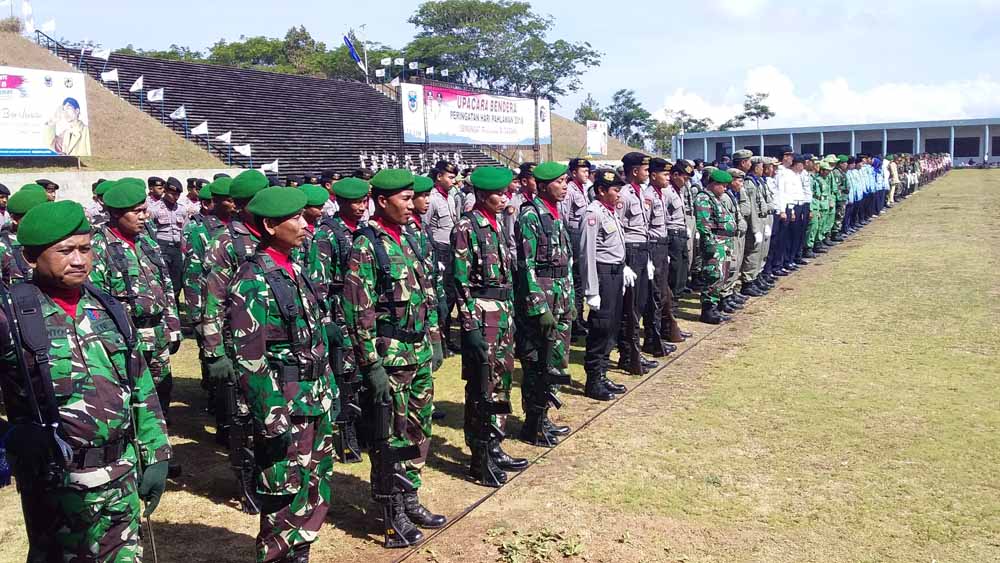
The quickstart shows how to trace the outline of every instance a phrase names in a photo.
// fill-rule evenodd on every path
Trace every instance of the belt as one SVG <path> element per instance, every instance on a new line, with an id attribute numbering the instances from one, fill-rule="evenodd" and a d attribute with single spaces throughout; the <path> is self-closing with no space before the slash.
<path id="1" fill-rule="evenodd" d="M 421 342 L 425 336 L 425 332 L 419 332 L 402 329 L 397 326 L 383 323 L 377 326 L 377 336 L 391 339 L 406 343 L 413 344 Z"/>
<path id="2" fill-rule="evenodd" d="M 624 263 L 617 264 L 605 263 L 597 263 L 597 270 L 598 274 L 617 274 L 622 272 L 624 267 Z"/>
<path id="3" fill-rule="evenodd" d="M 168 246 L 172 247 L 181 245 L 181 241 L 174 241 L 163 239 L 156 238 L 157 242 L 160 246 Z"/>
<path id="4" fill-rule="evenodd" d="M 77 470 L 88 469 L 100 467 L 104 467 L 118 461 L 124 454 L 131 437 L 129 436 L 99 447 L 87 447 L 74 449 L 72 463 Z"/>
<path id="5" fill-rule="evenodd" d="M 648 250 L 648 242 L 643 242 L 641 243 L 625 243 L 626 249 L 637 250 Z"/>
<path id="6" fill-rule="evenodd" d="M 535 275 L 542 278 L 554 279 L 567 277 L 569 274 L 568 266 L 541 266 L 534 269 Z"/>
<path id="7" fill-rule="evenodd" d="M 659 237 L 655 240 L 651 240 L 648 244 L 653 245 L 651 246 L 661 245 L 665 246 L 669 244 L 669 238 L 667 237 Z"/>
<path id="8" fill-rule="evenodd" d="M 470 289 L 471 296 L 475 298 L 498 300 L 510 300 L 512 296 L 511 288 L 507 287 L 481 287 Z"/>
<path id="9" fill-rule="evenodd" d="M 162 312 L 154 315 L 148 315 L 136 317 L 133 318 L 133 322 L 136 328 L 145 329 L 154 328 L 162 323 L 163 314 Z"/>
<path id="10" fill-rule="evenodd" d="M 687 230 L 685 225 L 685 227 L 681 227 L 669 228 L 668 226 L 667 232 L 668 230 L 668 234 L 687 234 Z"/>

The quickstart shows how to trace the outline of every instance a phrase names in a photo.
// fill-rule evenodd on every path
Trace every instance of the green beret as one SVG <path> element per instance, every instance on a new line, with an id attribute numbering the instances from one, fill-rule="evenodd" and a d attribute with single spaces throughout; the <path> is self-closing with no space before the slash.
<path id="1" fill-rule="evenodd" d="M 102 197 L 106 194 L 108 190 L 116 184 L 116 182 L 109 180 L 105 180 L 96 187 L 94 191 L 95 195 Z"/>
<path id="2" fill-rule="evenodd" d="M 141 188 L 145 191 L 147 187 L 146 183 L 141 180 L 141 179 L 133 177 L 126 177 L 126 178 L 119 179 L 117 183 L 137 186 Z"/>
<path id="3" fill-rule="evenodd" d="M 313 184 L 304 184 L 298 188 L 305 193 L 307 197 L 306 206 L 316 207 L 319 206 L 323 206 L 329 199 L 329 192 L 321 186 Z"/>
<path id="4" fill-rule="evenodd" d="M 536 166 L 533 171 L 533 175 L 536 180 L 546 182 L 554 180 L 567 173 L 568 171 L 568 166 L 554 161 L 547 161 Z"/>
<path id="5" fill-rule="evenodd" d="M 250 201 L 246 209 L 252 214 L 258 217 L 269 218 L 283 218 L 299 213 L 307 204 L 308 197 L 303 190 L 292 187 L 269 187 L 260 190 Z"/>
<path id="6" fill-rule="evenodd" d="M 45 188 L 40 185 L 36 183 L 27 184 L 22 186 L 19 191 L 37 191 L 45 194 Z"/>
<path id="7" fill-rule="evenodd" d="M 205 200 L 203 201 L 211 200 L 213 196 L 210 184 L 206 184 L 199 190 L 198 194 L 199 200 Z"/>
<path id="8" fill-rule="evenodd" d="M 384 191 L 398 191 L 408 189 L 412 189 L 414 182 L 414 176 L 409 170 L 401 169 L 383 169 L 373 176 L 371 180 L 371 185 L 373 189 Z"/>
<path id="9" fill-rule="evenodd" d="M 413 189 L 416 194 L 429 192 L 434 186 L 434 181 L 430 177 L 422 175 L 415 175 L 414 180 Z"/>
<path id="10" fill-rule="evenodd" d="M 513 174 L 507 167 L 480 166 L 474 170 L 470 177 L 471 182 L 476 190 L 480 190 L 493 192 L 502 190 L 507 188 L 513 179 Z M 538 168 L 541 167 L 536 167 L 536 175 Z M 568 170 L 568 166 L 563 168 Z"/>
<path id="11" fill-rule="evenodd" d="M 832 167 L 830 163 L 824 160 L 819 163 L 819 169 L 822 170 L 831 171 Z"/>
<path id="12" fill-rule="evenodd" d="M 89 233 L 91 228 L 81 205 L 73 201 L 64 200 L 55 202 L 45 202 L 32 208 L 24 217 L 19 224 L 17 235 L 18 242 L 24 247 L 40 247 L 52 245 L 72 235 Z"/>
<path id="13" fill-rule="evenodd" d="M 103 197 L 103 201 L 106 207 L 113 209 L 128 209 L 145 202 L 147 197 L 145 184 L 132 182 L 127 178 L 118 181 L 111 187 L 107 191 Z"/>
<path id="14" fill-rule="evenodd" d="M 24 215 L 31 209 L 40 204 L 48 201 L 45 190 L 25 189 L 23 188 L 10 197 L 7 204 L 7 209 L 11 214 L 18 215 Z M 38 184 L 31 184 L 36 186 Z"/>
<path id="15" fill-rule="evenodd" d="M 220 178 L 209 184 L 208 185 L 213 196 L 231 196 L 231 186 L 233 182 L 233 179 L 229 177 L 220 177 Z"/>
<path id="16" fill-rule="evenodd" d="M 848 162 L 849 158 L 847 155 L 846 155 L 840 154 L 842 155 L 838 155 L 837 160 L 838 158 L 838 163 L 844 163 Z"/>
<path id="17" fill-rule="evenodd" d="M 367 181 L 356 177 L 350 177 L 338 181 L 333 184 L 332 188 L 336 196 L 349 200 L 357 200 L 362 198 L 369 194 L 371 187 Z"/>
<path id="18" fill-rule="evenodd" d="M 716 169 L 711 172 L 710 181 L 724 184 L 728 184 L 732 182 L 733 178 L 731 174 L 726 171 L 718 169 Z"/>
<path id="19" fill-rule="evenodd" d="M 251 199 L 259 192 L 268 187 L 270 183 L 264 174 L 257 170 L 245 170 L 232 179 L 229 190 L 229 195 L 235 199 Z"/>

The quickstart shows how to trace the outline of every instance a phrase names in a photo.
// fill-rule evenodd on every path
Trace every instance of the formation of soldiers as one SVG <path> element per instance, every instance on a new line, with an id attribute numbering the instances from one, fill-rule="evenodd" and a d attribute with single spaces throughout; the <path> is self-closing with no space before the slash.
<path id="1" fill-rule="evenodd" d="M 7 420 L 0 420 L 0 487 L 14 474 L 21 494 L 32 560 L 129 560 L 141 558 L 140 521 L 156 509 L 169 477 L 181 474 L 167 441 L 173 380 L 171 357 L 181 347 L 183 318 L 198 347 L 206 401 L 216 420 L 216 440 L 228 448 L 244 511 L 260 515 L 256 560 L 305 562 L 332 501 L 331 480 L 335 461 L 355 463 L 370 456 L 372 498 L 380 507 L 385 547 L 418 546 L 426 529 L 441 528 L 448 520 L 424 507 L 419 495 L 434 429 L 434 376 L 448 353 L 460 353 L 465 391 L 464 435 L 471 453 L 467 478 L 487 487 L 499 487 L 529 463 L 503 450 L 516 357 L 523 371 L 521 441 L 551 448 L 572 430 L 549 417 L 560 406 L 559 387 L 568 383 L 571 339 L 585 339 L 586 397 L 609 402 L 628 390 L 609 378 L 611 351 L 619 349 L 618 369 L 644 375 L 689 336 L 675 321 L 679 296 L 701 289 L 703 322 L 719 323 L 788 274 L 948 168 L 945 157 L 804 157 L 786 150 L 780 160 L 737 150 L 727 170 L 629 152 L 619 170 L 597 169 L 583 159 L 466 171 L 442 160 L 425 176 L 402 169 L 358 170 L 348 177 L 326 173 L 291 179 L 284 186 L 256 171 L 187 182 L 187 190 L 174 178 L 102 180 L 94 184 L 92 204 L 53 200 L 58 186 L 43 181 L 0 193 L 6 224 L 0 236 L 4 281 L 0 314 L 0 380 Z"/>

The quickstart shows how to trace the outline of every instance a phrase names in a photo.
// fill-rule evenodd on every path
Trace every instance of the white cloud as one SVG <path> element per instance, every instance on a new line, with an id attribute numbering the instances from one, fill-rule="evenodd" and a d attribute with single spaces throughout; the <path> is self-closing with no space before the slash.
<path id="1" fill-rule="evenodd" d="M 1000 81 L 985 74 L 971 80 L 956 80 L 933 84 L 886 82 L 867 89 L 854 89 L 846 78 L 837 76 L 821 82 L 815 91 L 804 93 L 798 92 L 795 84 L 789 77 L 773 66 L 763 66 L 748 70 L 741 90 L 730 88 L 716 99 L 709 99 L 699 94 L 679 88 L 665 98 L 663 108 L 655 114 L 661 118 L 664 110 L 684 110 L 697 117 L 707 116 L 718 124 L 741 112 L 743 93 L 766 92 L 770 94 L 767 103 L 777 116 L 761 125 L 766 128 L 903 121 L 916 121 L 1000 116 Z"/>
<path id="2" fill-rule="evenodd" d="M 733 18 L 744 18 L 758 13 L 768 2 L 767 0 L 717 0 L 715 2 L 717 9 L 727 16 Z"/>

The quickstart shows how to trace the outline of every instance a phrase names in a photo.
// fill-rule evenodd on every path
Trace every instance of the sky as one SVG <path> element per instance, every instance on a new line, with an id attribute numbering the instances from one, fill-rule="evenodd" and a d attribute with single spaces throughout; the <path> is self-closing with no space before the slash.
<path id="1" fill-rule="evenodd" d="M 610 13 L 606 0 L 532 1 L 534 11 L 556 18 L 549 38 L 588 42 L 602 54 L 602 64 L 583 73 L 581 90 L 559 100 L 555 112 L 570 117 L 589 92 L 604 106 L 618 89 L 633 89 L 645 108 L 661 119 L 669 110 L 680 110 L 721 123 L 740 111 L 745 93 L 769 92 L 768 103 L 777 116 L 761 127 L 775 127 L 988 117 L 1000 116 L 1000 0 L 900 1 L 854 1 L 703 0 L 695 2 L 631 0 L 624 14 Z M 304 25 L 316 39 L 338 45 L 345 30 L 363 25 L 366 39 L 402 48 L 417 30 L 406 21 L 420 3 L 394 0 L 352 1 L 177 0 L 155 3 L 132 0 L 31 0 L 37 27 L 52 18 L 57 26 L 54 36 L 75 40 L 90 39 L 112 49 L 130 44 L 147 49 L 163 49 L 174 43 L 203 51 L 219 39 L 238 40 L 241 35 L 282 37 L 291 26 Z M 17 15 L 23 0 L 12 0 Z"/>

